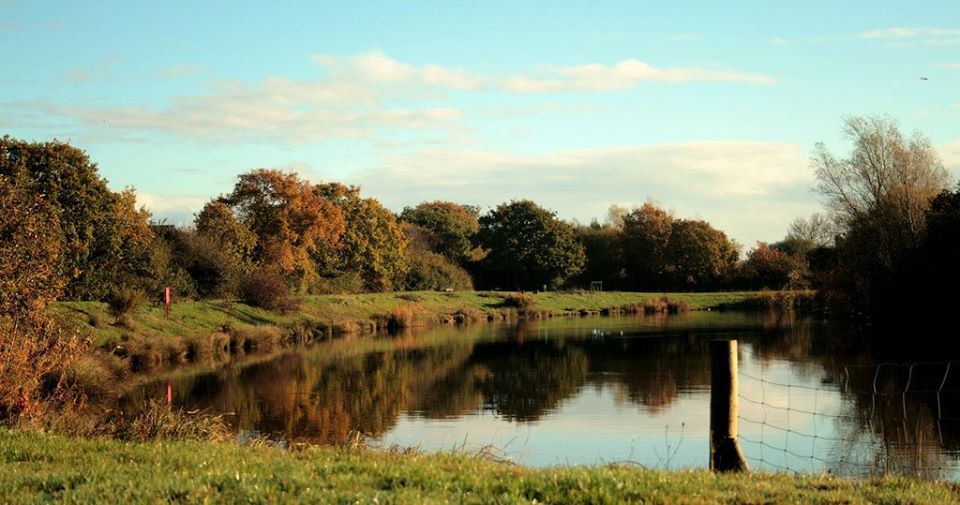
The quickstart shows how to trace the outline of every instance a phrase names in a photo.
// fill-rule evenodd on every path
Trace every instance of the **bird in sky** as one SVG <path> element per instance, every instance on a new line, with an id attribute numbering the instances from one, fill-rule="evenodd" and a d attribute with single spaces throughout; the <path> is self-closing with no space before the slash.
<path id="1" fill-rule="evenodd" d="M 925 81 L 929 80 L 929 78 L 925 76 L 923 76 L 919 78 L 921 79 L 919 80 Z"/>

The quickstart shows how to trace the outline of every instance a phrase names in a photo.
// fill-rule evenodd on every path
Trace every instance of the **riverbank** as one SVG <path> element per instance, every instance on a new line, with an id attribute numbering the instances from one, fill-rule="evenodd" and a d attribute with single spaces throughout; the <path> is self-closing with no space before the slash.
<path id="1" fill-rule="evenodd" d="M 794 304 L 793 300 L 812 298 L 811 292 L 755 292 L 664 293 L 608 292 L 574 292 L 518 293 L 470 291 L 445 293 L 444 292 L 411 292 L 308 296 L 302 299 L 296 310 L 284 313 L 265 310 L 236 302 L 220 300 L 186 300 L 174 304 L 169 319 L 165 317 L 164 308 L 157 304 L 141 307 L 119 321 L 104 302 L 58 302 L 51 305 L 49 312 L 66 325 L 89 335 L 96 344 L 106 347 L 137 337 L 153 338 L 166 337 L 189 338 L 224 330 L 261 326 L 275 326 L 289 332 L 308 331 L 318 337 L 328 334 L 360 333 L 405 326 L 424 327 L 441 324 L 529 317 L 554 317 L 598 314 L 720 309 L 748 309 Z"/>
<path id="2" fill-rule="evenodd" d="M 125 442 L 100 439 L 79 439 L 0 429 L 0 503 L 19 503 L 49 501 L 90 503 L 216 502 L 246 502 L 322 503 L 337 502 L 445 503 L 628 503 L 898 503 L 935 504 L 960 502 L 960 488 L 951 484 L 891 478 L 858 482 L 827 476 L 791 476 L 780 474 L 719 475 L 700 470 L 680 471 L 649 470 L 631 465 L 529 469 L 491 460 L 483 455 L 442 453 L 420 454 L 357 448 L 313 447 L 301 450 L 283 450 L 260 445 L 245 446 L 229 443 L 183 441 Z"/>

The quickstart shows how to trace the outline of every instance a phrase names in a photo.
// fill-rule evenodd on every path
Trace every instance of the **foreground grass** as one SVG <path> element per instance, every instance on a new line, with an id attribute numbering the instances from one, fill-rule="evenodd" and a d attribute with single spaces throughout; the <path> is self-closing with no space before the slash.
<path id="1" fill-rule="evenodd" d="M 469 312 L 475 318 L 498 317 L 499 309 L 508 293 L 468 291 L 451 293 L 425 292 L 309 296 L 305 298 L 297 311 L 282 314 L 228 301 L 213 300 L 197 301 L 187 300 L 174 304 L 170 319 L 165 319 L 163 307 L 158 305 L 146 306 L 135 312 L 127 325 L 116 325 L 106 304 L 97 302 L 59 302 L 52 305 L 50 311 L 66 323 L 92 335 L 96 343 L 104 346 L 121 342 L 135 336 L 150 338 L 176 336 L 187 338 L 206 335 L 225 327 L 270 325 L 289 329 L 298 325 L 314 328 L 322 327 L 336 333 L 351 333 L 371 328 L 398 310 L 410 309 L 417 324 L 428 325 L 453 321 L 457 315 Z M 760 297 L 758 292 L 685 293 L 585 292 L 549 292 L 524 295 L 534 300 L 539 309 L 553 316 L 586 312 L 593 313 L 608 309 L 668 297 L 671 301 L 686 302 L 692 310 L 732 306 L 743 306 Z"/>
<path id="2" fill-rule="evenodd" d="M 187 441 L 131 443 L 103 440 L 75 439 L 0 429 L 0 503 L 66 502 L 71 503 L 213 502 L 242 503 L 302 502 L 307 503 L 628 503 L 960 503 L 960 490 L 956 485 L 895 479 L 854 482 L 825 476 L 749 475 L 714 475 L 704 471 L 667 472 L 620 466 L 528 469 L 459 454 L 406 455 L 362 449 L 314 448 L 299 451 Z"/>

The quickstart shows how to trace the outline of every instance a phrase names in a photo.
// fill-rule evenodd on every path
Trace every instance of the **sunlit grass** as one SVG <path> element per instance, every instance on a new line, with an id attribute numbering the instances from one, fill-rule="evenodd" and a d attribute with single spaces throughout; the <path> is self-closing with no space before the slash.
<path id="1" fill-rule="evenodd" d="M 128 442 L 76 439 L 0 429 L 0 503 L 55 501 L 77 503 L 213 502 L 242 503 L 626 503 L 957 503 L 960 495 L 956 485 L 901 479 L 890 479 L 856 482 L 825 476 L 791 476 L 779 474 L 717 475 L 698 470 L 670 472 L 627 466 L 526 469 L 467 454 L 414 454 L 353 448 L 320 447 L 294 451 L 266 447 L 207 442 Z"/>

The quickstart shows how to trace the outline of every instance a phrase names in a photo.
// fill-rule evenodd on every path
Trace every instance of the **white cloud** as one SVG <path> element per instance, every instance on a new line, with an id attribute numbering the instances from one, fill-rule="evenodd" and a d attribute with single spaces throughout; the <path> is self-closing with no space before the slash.
<path id="1" fill-rule="evenodd" d="M 949 144 L 942 145 L 939 150 L 941 155 L 942 160 L 946 168 L 952 172 L 956 181 L 960 176 L 960 141 Z"/>
<path id="2" fill-rule="evenodd" d="M 396 155 L 383 161 L 380 168 L 361 173 L 353 182 L 361 184 L 366 193 L 379 198 L 392 208 L 397 209 L 426 200 L 447 199 L 489 207 L 511 199 L 530 198 L 568 218 L 588 219 L 603 216 L 611 202 L 628 202 L 640 204 L 651 197 L 687 216 L 702 216 L 744 243 L 782 238 L 790 221 L 797 216 L 812 213 L 818 206 L 808 189 L 813 183 L 807 159 L 799 145 L 753 142 L 704 141 L 683 143 L 556 152 L 540 155 L 522 155 L 484 150 L 436 149 Z"/>
<path id="3" fill-rule="evenodd" d="M 791 40 L 781 37 L 772 37 L 767 40 L 768 43 L 775 45 L 787 45 L 791 44 Z"/>
<path id="4" fill-rule="evenodd" d="M 93 66 L 73 69 L 64 74 L 64 78 L 78 84 L 86 83 L 91 80 L 107 77 L 113 69 L 123 61 L 120 57 L 111 57 L 99 62 Z"/>
<path id="5" fill-rule="evenodd" d="M 157 72 L 159 76 L 168 79 L 174 79 L 192 76 L 202 73 L 202 67 L 195 65 L 173 65 L 161 69 Z"/>
<path id="6" fill-rule="evenodd" d="M 880 38 L 884 39 L 899 38 L 926 37 L 960 36 L 960 29 L 948 28 L 918 27 L 892 27 L 892 28 L 872 30 L 858 34 L 862 38 Z"/>
<path id="7" fill-rule="evenodd" d="M 137 192 L 137 207 L 145 207 L 152 215 L 152 219 L 158 221 L 165 220 L 168 224 L 181 225 L 191 223 L 193 215 L 201 209 L 205 203 L 212 198 L 208 195 L 174 195 Z"/>
<path id="8" fill-rule="evenodd" d="M 501 86 L 511 91 L 522 93 L 532 93 L 556 91 L 593 91 L 597 92 L 623 90 L 634 87 L 643 82 L 654 82 L 678 84 L 692 82 L 730 82 L 767 85 L 777 82 L 774 78 L 759 74 L 749 74 L 728 70 L 713 70 L 697 68 L 658 68 L 638 60 L 625 60 L 613 65 L 593 64 L 555 68 L 546 70 L 544 76 L 514 76 L 503 81 Z"/>
<path id="9" fill-rule="evenodd" d="M 936 65 L 936 68 L 940 69 L 953 70 L 960 70 L 960 63 L 943 63 L 945 64 L 940 64 Z"/>
<path id="10" fill-rule="evenodd" d="M 194 94 L 175 96 L 163 105 L 150 107 L 138 105 L 114 106 L 45 104 L 41 109 L 51 117 L 76 121 L 83 125 L 116 134 L 144 135 L 150 132 L 159 132 L 208 140 L 242 140 L 266 138 L 285 141 L 305 141 L 338 138 L 374 138 L 385 129 L 454 133 L 465 131 L 465 112 L 452 105 L 451 92 L 504 91 L 522 93 L 540 93 L 556 91 L 604 92 L 628 89 L 642 82 L 680 83 L 703 81 L 771 84 L 775 79 L 763 75 L 695 68 L 658 68 L 637 60 L 625 60 L 611 66 L 598 64 L 552 68 L 502 79 L 485 76 L 461 69 L 432 65 L 417 66 L 399 61 L 380 51 L 345 56 L 316 54 L 311 59 L 322 68 L 322 74 L 313 79 L 293 79 L 277 76 L 268 77 L 257 83 L 217 82 Z M 159 71 L 170 78 L 187 75 L 199 69 L 187 66 L 174 66 Z M 93 77 L 93 69 L 70 75 L 73 80 L 80 82 Z M 106 60 L 100 71 L 106 71 L 119 60 Z"/>
<path id="11" fill-rule="evenodd" d="M 893 47 L 912 47 L 917 44 L 937 46 L 950 46 L 960 44 L 960 28 L 920 27 L 891 27 L 893 28 L 877 29 L 863 32 L 858 35 L 860 38 L 884 40 L 891 41 Z"/>

